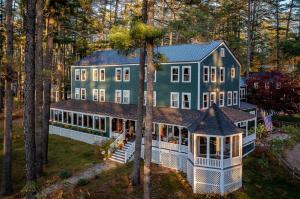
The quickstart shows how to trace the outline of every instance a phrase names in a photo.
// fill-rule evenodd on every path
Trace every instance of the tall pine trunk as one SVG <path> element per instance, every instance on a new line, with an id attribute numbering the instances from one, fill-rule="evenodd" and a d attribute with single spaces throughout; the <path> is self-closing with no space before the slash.
<path id="1" fill-rule="evenodd" d="M 145 146 L 144 155 L 145 159 L 144 170 L 144 199 L 150 199 L 151 197 L 152 188 L 151 183 L 151 170 L 152 148 L 152 141 L 153 119 L 153 87 L 155 67 L 154 68 L 153 58 L 154 42 L 153 38 L 151 39 L 147 39 L 146 43 L 147 61 L 147 102 L 146 107 L 145 130 Z M 153 27 L 154 27 L 154 0 L 148 0 L 147 7 L 147 24 Z"/>
<path id="2" fill-rule="evenodd" d="M 25 52 L 25 86 L 24 109 L 24 128 L 25 148 L 26 170 L 26 180 L 28 186 L 32 186 L 36 181 L 36 175 L 35 140 L 35 79 L 35 19 L 36 13 L 35 4 L 35 0 L 27 0 L 26 3 L 25 28 L 26 37 Z M 30 196 L 35 193 L 28 193 L 29 197 Z"/>
<path id="3" fill-rule="evenodd" d="M 43 101 L 43 123 L 42 121 L 43 127 L 42 135 L 43 137 L 43 163 L 46 164 L 48 163 L 48 146 L 49 126 L 50 113 L 51 93 L 51 74 L 52 66 L 53 46 L 53 23 L 54 21 L 52 17 L 53 13 L 51 13 L 47 23 L 47 31 L 46 52 L 46 56 L 44 68 L 45 68 L 45 73 L 43 83 L 44 96 Z"/>
<path id="4" fill-rule="evenodd" d="M 252 52 L 251 48 L 252 42 L 252 34 L 253 36 L 252 27 L 252 22 L 251 18 L 252 14 L 252 0 L 248 0 L 248 12 L 247 29 L 247 57 L 246 72 L 246 76 L 248 79 L 250 69 L 252 64 L 251 55 L 252 57 Z"/>
<path id="5" fill-rule="evenodd" d="M 37 177 L 41 176 L 43 171 L 42 144 L 42 116 L 43 110 L 42 112 L 43 100 L 43 81 L 42 77 L 43 63 L 43 38 L 44 20 L 43 16 L 44 0 L 37 0 L 36 8 L 37 12 L 36 23 L 36 52 L 35 85 L 35 102 L 36 100 L 35 109 L 35 120 L 36 152 L 36 159 Z"/>
<path id="6" fill-rule="evenodd" d="M 144 91 L 145 69 L 146 47 L 144 42 L 144 44 L 140 50 L 140 64 L 139 77 L 139 90 L 137 116 L 138 117 L 137 121 L 137 125 L 135 143 L 134 165 L 133 169 L 132 180 L 132 184 L 135 186 L 140 184 L 140 169 L 141 163 L 140 165 L 141 150 L 142 136 L 143 116 Z M 147 0 L 143 0 L 143 5 L 142 12 L 143 22 L 146 23 L 147 19 Z"/>
<path id="7" fill-rule="evenodd" d="M 1 195 L 8 195 L 12 193 L 12 120 L 13 100 L 11 87 L 13 75 L 13 25 L 12 4 L 13 0 L 7 0 L 5 5 L 6 15 L 6 33 L 7 41 L 6 52 L 7 62 L 6 66 L 5 89 L 5 96 L 4 119 L 4 127 L 3 150 L 3 165 L 2 176 L 1 191 Z"/>

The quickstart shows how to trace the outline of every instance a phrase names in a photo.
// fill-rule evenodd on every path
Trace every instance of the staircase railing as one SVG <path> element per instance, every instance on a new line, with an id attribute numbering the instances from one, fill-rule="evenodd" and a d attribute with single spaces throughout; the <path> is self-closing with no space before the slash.
<path id="1" fill-rule="evenodd" d="M 130 147 L 125 150 L 125 160 L 124 158 L 125 162 L 125 163 L 130 159 L 133 154 L 135 150 L 135 140 L 130 146 Z"/>
<path id="2" fill-rule="evenodd" d="M 117 147 L 119 142 L 124 140 L 125 136 L 125 132 L 124 132 L 118 136 L 114 141 L 114 142 L 110 144 L 110 151 L 113 152 L 114 148 L 116 148 Z"/>

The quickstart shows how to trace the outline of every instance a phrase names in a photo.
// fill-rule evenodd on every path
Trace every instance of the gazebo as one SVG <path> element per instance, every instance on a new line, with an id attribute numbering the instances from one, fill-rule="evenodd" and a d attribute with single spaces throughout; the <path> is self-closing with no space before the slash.
<path id="1" fill-rule="evenodd" d="M 192 132 L 189 138 L 188 163 L 187 164 L 187 177 L 189 182 L 192 186 L 195 193 L 218 193 L 222 195 L 238 189 L 242 186 L 242 136 L 243 130 L 236 127 L 222 111 L 219 107 L 214 104 L 209 108 L 201 119 L 193 124 L 189 129 Z"/>

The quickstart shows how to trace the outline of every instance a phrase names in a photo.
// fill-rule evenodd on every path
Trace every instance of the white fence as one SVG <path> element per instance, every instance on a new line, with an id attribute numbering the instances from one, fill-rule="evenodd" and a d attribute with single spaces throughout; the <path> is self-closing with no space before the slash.
<path id="1" fill-rule="evenodd" d="M 256 137 L 256 136 L 255 132 L 254 134 L 249 135 L 243 138 L 243 145 L 250 142 L 255 141 Z"/>
<path id="2" fill-rule="evenodd" d="M 75 140 L 83 142 L 90 144 L 95 144 L 104 140 L 108 139 L 108 138 L 97 135 L 96 135 L 85 133 L 78 131 L 73 130 L 59 127 L 51 125 L 49 125 L 49 134 L 59 135 L 60 136 L 69 138 Z"/>

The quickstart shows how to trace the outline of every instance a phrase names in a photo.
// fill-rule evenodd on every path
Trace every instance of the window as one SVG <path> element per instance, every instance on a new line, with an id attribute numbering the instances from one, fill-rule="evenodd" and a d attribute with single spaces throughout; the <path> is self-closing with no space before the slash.
<path id="1" fill-rule="evenodd" d="M 233 105 L 237 105 L 238 103 L 238 91 L 234 91 L 233 94 Z"/>
<path id="2" fill-rule="evenodd" d="M 99 90 L 97 89 L 93 89 L 93 101 L 98 101 L 99 94 Z"/>
<path id="3" fill-rule="evenodd" d="M 170 99 L 171 97 L 171 106 L 169 107 L 174 108 L 179 108 L 179 93 L 177 92 L 171 92 Z"/>
<path id="4" fill-rule="evenodd" d="M 87 73 L 86 70 L 87 69 L 82 69 L 81 72 L 81 81 L 86 81 L 86 78 L 87 74 L 85 73 Z"/>
<path id="5" fill-rule="evenodd" d="M 216 67 L 211 67 L 211 82 L 216 82 Z"/>
<path id="6" fill-rule="evenodd" d="M 88 128 L 93 128 L 93 116 L 89 115 L 88 116 Z"/>
<path id="7" fill-rule="evenodd" d="M 116 68 L 115 71 L 115 80 L 118 81 L 122 81 L 122 69 L 120 68 Z"/>
<path id="8" fill-rule="evenodd" d="M 79 81 L 80 79 L 80 69 L 75 69 L 75 81 Z"/>
<path id="9" fill-rule="evenodd" d="M 130 90 L 124 90 L 123 93 L 123 103 L 125 104 L 129 104 L 130 102 Z"/>
<path id="10" fill-rule="evenodd" d="M 276 89 L 281 89 L 281 82 L 276 82 Z"/>
<path id="11" fill-rule="evenodd" d="M 80 88 L 75 88 L 75 99 L 80 99 Z"/>
<path id="12" fill-rule="evenodd" d="M 220 82 L 225 82 L 225 68 L 224 67 L 220 67 Z"/>
<path id="13" fill-rule="evenodd" d="M 269 87 L 269 82 L 265 82 L 265 89 L 269 89 L 270 85 Z"/>
<path id="14" fill-rule="evenodd" d="M 220 52 L 221 57 L 225 57 L 225 50 L 226 49 L 222 48 L 221 47 Z"/>
<path id="15" fill-rule="evenodd" d="M 231 141 L 230 137 L 225 137 L 224 141 L 223 139 L 224 147 L 224 159 L 229 159 L 230 157 Z"/>
<path id="16" fill-rule="evenodd" d="M 156 106 L 156 91 L 153 91 L 153 106 Z M 144 91 L 144 97 L 143 104 L 146 105 L 147 93 L 147 91 Z"/>
<path id="17" fill-rule="evenodd" d="M 245 99 L 246 97 L 246 89 L 245 88 L 241 88 L 240 91 L 240 99 Z"/>
<path id="18" fill-rule="evenodd" d="M 211 106 L 215 103 L 216 105 L 216 92 L 211 92 L 210 95 L 210 106 Z"/>
<path id="19" fill-rule="evenodd" d="M 81 100 L 86 100 L 86 89 L 85 88 L 81 88 Z"/>
<path id="20" fill-rule="evenodd" d="M 182 109 L 190 109 L 191 107 L 191 93 L 182 93 Z"/>
<path id="21" fill-rule="evenodd" d="M 144 70 L 145 74 L 144 72 L 145 76 L 144 81 L 147 82 L 147 67 L 145 67 Z M 157 71 L 155 69 L 154 76 L 154 82 L 156 82 L 156 75 Z"/>
<path id="22" fill-rule="evenodd" d="M 209 137 L 209 150 L 210 158 L 213 159 L 220 159 L 221 152 L 220 149 L 221 138 L 219 137 Z"/>
<path id="23" fill-rule="evenodd" d="M 115 93 L 115 103 L 121 103 L 121 99 L 122 91 L 120 90 L 116 90 Z"/>
<path id="24" fill-rule="evenodd" d="M 105 81 L 105 69 L 100 69 L 100 81 Z"/>
<path id="25" fill-rule="evenodd" d="M 220 92 L 219 95 L 219 106 L 222 107 L 224 106 L 224 92 Z"/>
<path id="26" fill-rule="evenodd" d="M 98 69 L 93 69 L 93 81 L 98 81 Z"/>
<path id="27" fill-rule="evenodd" d="M 257 89 L 258 89 L 259 86 L 258 82 L 254 82 L 254 88 Z"/>
<path id="28" fill-rule="evenodd" d="M 232 105 L 232 92 L 230 91 L 228 91 L 227 96 L 227 105 L 230 106 Z"/>
<path id="29" fill-rule="evenodd" d="M 123 73 L 123 80 L 126 82 L 130 81 L 130 68 L 124 68 Z"/>
<path id="30" fill-rule="evenodd" d="M 105 89 L 100 89 L 100 102 L 105 102 Z"/>
<path id="31" fill-rule="evenodd" d="M 179 82 L 179 67 L 177 66 L 172 66 L 171 69 L 171 82 Z"/>
<path id="32" fill-rule="evenodd" d="M 236 135 L 232 137 L 232 157 L 236 157 L 239 156 L 239 144 L 240 146 L 239 139 L 239 135 Z"/>
<path id="33" fill-rule="evenodd" d="M 88 116 L 87 115 L 83 115 L 83 127 L 88 127 Z"/>
<path id="34" fill-rule="evenodd" d="M 191 66 L 183 66 L 182 69 L 182 82 L 191 82 Z"/>
<path id="35" fill-rule="evenodd" d="M 197 136 L 196 139 L 197 145 L 196 143 L 197 149 L 197 154 L 196 152 L 197 157 L 200 157 L 207 158 L 207 137 L 203 136 Z"/>
<path id="36" fill-rule="evenodd" d="M 77 113 L 73 113 L 73 125 L 78 125 L 78 121 L 77 123 L 78 119 L 77 116 L 79 115 Z"/>
<path id="37" fill-rule="evenodd" d="M 231 68 L 231 78 L 235 78 L 235 68 Z"/>
<path id="38" fill-rule="evenodd" d="M 209 105 L 208 103 L 209 99 L 209 93 L 203 93 L 203 109 L 207 109 Z"/>
<path id="39" fill-rule="evenodd" d="M 94 121 L 95 125 L 94 128 L 101 131 L 105 131 L 106 127 L 105 126 L 105 118 L 97 116 L 94 116 Z"/>
<path id="40" fill-rule="evenodd" d="M 209 67 L 208 66 L 204 66 L 203 71 L 203 81 L 205 82 L 209 82 Z"/>

